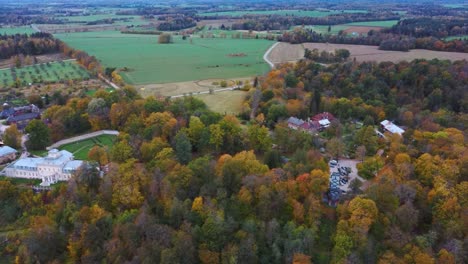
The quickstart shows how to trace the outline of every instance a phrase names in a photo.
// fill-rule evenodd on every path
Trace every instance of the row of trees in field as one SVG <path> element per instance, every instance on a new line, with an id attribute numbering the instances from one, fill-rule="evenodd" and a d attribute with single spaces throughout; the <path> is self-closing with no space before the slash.
<path id="1" fill-rule="evenodd" d="M 406 19 L 401 21 L 396 25 L 388 29 L 385 29 L 384 32 L 412 36 L 418 38 L 429 37 L 444 38 L 449 36 L 453 36 L 464 35 L 468 34 L 468 19 L 446 18 L 419 17 L 415 18 Z"/>
<path id="2" fill-rule="evenodd" d="M 468 40 L 461 40 L 443 41 L 434 37 L 425 37 L 417 38 L 410 36 L 391 33 L 379 32 L 372 30 L 365 36 L 358 36 L 352 37 L 345 34 L 332 35 L 317 33 L 311 29 L 301 28 L 297 28 L 294 30 L 289 32 L 285 32 L 280 36 L 276 37 L 278 41 L 288 42 L 294 44 L 308 42 L 333 43 L 342 44 L 367 45 L 379 46 L 380 49 L 385 50 L 407 51 L 411 49 L 425 49 L 441 51 L 458 52 L 468 52 Z"/>
<path id="3" fill-rule="evenodd" d="M 158 24 L 157 29 L 163 31 L 175 31 L 193 27 L 197 26 L 196 25 L 196 21 L 191 17 L 180 15 L 175 16 L 171 15 L 171 16 L 167 15 L 169 16 L 159 16 L 158 19 L 162 21 L 162 22 Z"/>
<path id="4" fill-rule="evenodd" d="M 297 16 L 264 15 L 260 16 L 256 15 L 246 15 L 244 19 L 237 23 L 233 23 L 231 27 L 234 30 L 254 30 L 258 31 L 271 30 L 289 30 L 291 27 L 299 25 L 333 25 L 344 24 L 354 22 L 380 21 L 385 20 L 399 20 L 400 16 L 390 12 L 384 12 L 382 13 L 346 13 L 330 15 L 325 17 L 301 17 Z"/>

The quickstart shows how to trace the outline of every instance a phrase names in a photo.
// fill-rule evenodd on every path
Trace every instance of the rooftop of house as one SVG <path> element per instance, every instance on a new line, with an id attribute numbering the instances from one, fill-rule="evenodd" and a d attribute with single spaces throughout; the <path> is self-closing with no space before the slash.
<path id="1" fill-rule="evenodd" d="M 298 126 L 302 126 L 300 125 L 304 124 L 304 121 L 295 117 L 291 117 L 288 119 L 288 123 Z"/>
<path id="2" fill-rule="evenodd" d="M 40 115 L 40 114 L 36 112 L 31 112 L 33 113 L 27 113 L 14 116 L 11 116 L 7 118 L 7 121 L 10 122 L 16 122 L 28 120 L 34 119 L 39 117 Z"/>
<path id="3" fill-rule="evenodd" d="M 0 157 L 8 155 L 15 153 L 16 153 L 18 152 L 14 149 L 8 146 L 3 146 L 1 147 L 0 148 Z"/>
<path id="4" fill-rule="evenodd" d="M 397 126 L 390 121 L 386 120 L 385 120 L 380 123 L 384 128 L 386 130 L 393 134 L 397 134 L 401 135 L 406 131 L 401 128 Z"/>
<path id="5" fill-rule="evenodd" d="M 73 160 L 73 154 L 65 150 L 58 151 L 57 149 L 51 149 L 46 157 L 34 158 L 22 158 L 15 162 L 12 166 L 16 168 L 21 168 L 32 169 L 36 168 L 40 165 L 59 166 L 69 167 L 71 168 L 75 167 L 75 168 L 79 167 L 82 163 L 82 161 L 70 162 L 75 160 Z"/>
<path id="6" fill-rule="evenodd" d="M 332 121 L 336 119 L 333 114 L 332 114 L 328 112 L 322 112 L 324 113 L 320 113 L 312 117 L 311 119 L 315 121 L 318 121 L 326 119 L 330 121 Z"/>

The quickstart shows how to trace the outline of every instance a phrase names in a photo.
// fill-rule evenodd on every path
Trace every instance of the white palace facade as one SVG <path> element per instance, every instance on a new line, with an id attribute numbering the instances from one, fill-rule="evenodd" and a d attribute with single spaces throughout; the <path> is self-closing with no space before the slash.
<path id="1" fill-rule="evenodd" d="M 82 160 L 74 160 L 73 154 L 65 150 L 58 151 L 57 149 L 51 149 L 46 157 L 34 158 L 22 158 L 10 164 L 4 169 L 4 173 L 9 177 L 33 179 L 42 179 L 41 186 L 48 186 L 59 181 L 66 181 L 70 179 L 73 173 L 79 169 L 84 163 Z"/>

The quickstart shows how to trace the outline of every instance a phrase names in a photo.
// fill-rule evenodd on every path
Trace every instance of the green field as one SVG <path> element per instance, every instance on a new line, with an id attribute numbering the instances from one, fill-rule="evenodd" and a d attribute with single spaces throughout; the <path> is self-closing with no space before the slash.
<path id="1" fill-rule="evenodd" d="M 332 25 L 331 28 L 330 32 L 328 32 L 328 26 L 326 25 L 314 25 L 310 26 L 304 26 L 304 28 L 309 29 L 311 29 L 321 34 L 338 34 L 340 30 L 345 30 L 349 28 L 349 26 L 343 25 Z M 299 27 L 299 28 L 303 26 L 297 26 L 293 28 Z"/>
<path id="2" fill-rule="evenodd" d="M 443 4 L 442 6 L 449 8 L 468 8 L 468 4 Z"/>
<path id="3" fill-rule="evenodd" d="M 177 82 L 216 78 L 233 78 L 246 77 L 267 72 L 270 68 L 263 60 L 263 55 L 274 42 L 258 39 L 234 39 L 230 38 L 222 39 L 218 38 L 212 39 L 194 37 L 191 45 L 188 39 L 184 40 L 179 36 L 175 36 L 173 44 L 157 44 L 158 36 L 148 35 L 124 34 L 114 31 L 104 31 L 102 32 L 92 32 L 57 34 L 55 36 L 75 48 L 85 51 L 101 60 L 104 66 L 123 68 L 127 67 L 128 71 L 120 73 L 127 83 L 134 84 L 143 84 Z M 242 53 L 246 55 L 234 57 L 229 55 Z"/>
<path id="4" fill-rule="evenodd" d="M 97 145 L 103 147 L 112 147 L 117 136 L 109 135 L 102 135 L 96 137 L 76 142 L 64 145 L 62 145 L 58 150 L 66 150 L 70 152 L 74 155 L 75 159 L 82 160 L 88 160 L 88 153 L 91 148 Z"/>
<path id="5" fill-rule="evenodd" d="M 67 20 L 71 23 L 70 24 L 80 23 L 80 22 L 84 23 L 102 20 L 107 19 L 127 19 L 130 21 L 116 21 L 111 24 L 120 25 L 141 25 L 148 24 L 148 22 L 144 20 L 139 16 L 121 16 L 113 14 L 98 14 L 98 15 L 76 16 L 71 16 L 57 17 L 61 19 Z"/>
<path id="6" fill-rule="evenodd" d="M 460 36 L 452 36 L 444 38 L 444 40 L 448 41 L 455 40 L 460 40 L 458 39 L 464 40 L 468 40 L 468 35 L 462 35 Z"/>
<path id="7" fill-rule="evenodd" d="M 344 25 L 351 26 L 357 26 L 376 27 L 391 27 L 395 25 L 400 21 L 398 20 L 386 20 L 384 21 L 377 21 L 359 22 L 355 22 L 346 24 Z"/>
<path id="8" fill-rule="evenodd" d="M 345 30 L 353 26 L 372 27 L 390 27 L 397 24 L 399 20 L 388 20 L 386 21 L 380 21 L 358 22 L 350 23 L 346 24 L 334 25 L 331 26 L 331 30 L 332 31 L 328 32 L 328 25 L 320 25 L 304 26 L 304 28 L 312 29 L 313 30 L 321 34 L 338 34 L 341 30 Z M 301 26 L 295 26 L 291 29 L 303 27 Z"/>
<path id="9" fill-rule="evenodd" d="M 22 26 L 20 27 L 8 27 L 0 28 L 0 33 L 1 35 L 8 34 L 6 35 L 21 34 L 31 34 L 36 32 L 29 26 Z"/>
<path id="10" fill-rule="evenodd" d="M 14 85 L 16 79 L 19 78 L 22 87 L 30 83 L 57 82 L 63 80 L 78 80 L 88 78 L 90 77 L 89 73 L 74 61 L 64 61 L 62 62 L 53 62 L 33 65 L 31 66 L 26 66 L 19 68 L 9 69 L 11 68 L 4 69 L 0 69 L 0 87 L 6 87 Z"/>
<path id="11" fill-rule="evenodd" d="M 94 94 L 98 91 L 96 90 L 89 90 L 86 92 L 86 96 L 87 95 L 91 97 L 95 95 Z M 115 91 L 115 89 L 113 88 L 109 87 L 104 89 L 105 91 L 110 93 Z"/>
<path id="12" fill-rule="evenodd" d="M 342 10 L 320 11 L 314 10 L 310 11 L 296 10 L 272 10 L 256 11 L 234 11 L 212 12 L 205 12 L 197 14 L 200 16 L 224 16 L 239 17 L 245 15 L 251 14 L 260 15 L 275 15 L 288 16 L 309 17 L 323 17 L 328 16 L 333 14 L 348 13 L 367 13 L 367 10 Z"/>

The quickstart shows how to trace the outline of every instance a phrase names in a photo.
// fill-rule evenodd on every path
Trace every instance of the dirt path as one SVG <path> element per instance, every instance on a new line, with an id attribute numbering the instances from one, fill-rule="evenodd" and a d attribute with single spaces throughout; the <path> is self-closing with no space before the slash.
<path id="1" fill-rule="evenodd" d="M 272 69 L 276 66 L 275 65 L 271 60 L 270 62 L 269 56 L 272 50 L 276 48 L 275 47 L 280 43 L 278 42 L 277 42 L 273 44 L 266 52 L 263 57 L 264 60 L 269 64 Z"/>

